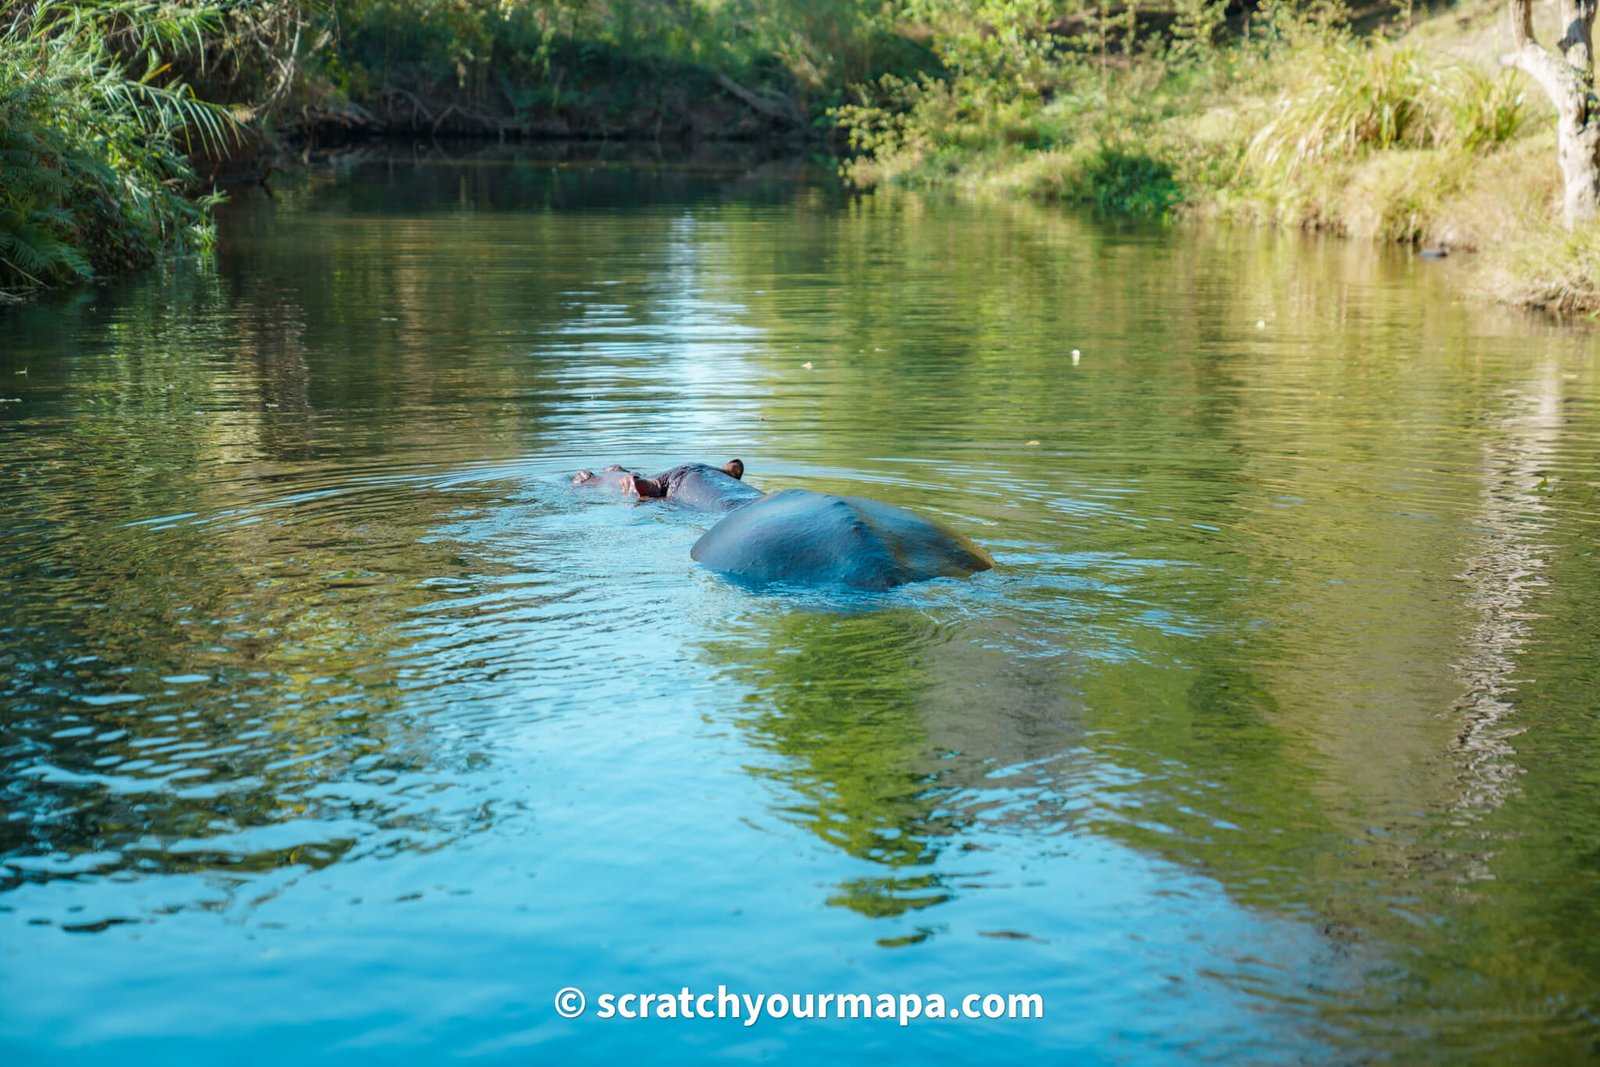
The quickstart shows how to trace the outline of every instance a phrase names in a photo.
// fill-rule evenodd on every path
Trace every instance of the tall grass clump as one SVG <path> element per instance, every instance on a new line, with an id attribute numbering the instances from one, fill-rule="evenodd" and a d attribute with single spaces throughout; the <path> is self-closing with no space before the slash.
<path id="1" fill-rule="evenodd" d="M 40 289 L 148 263 L 163 252 L 201 247 L 210 240 L 210 198 L 188 196 L 196 179 L 187 154 L 203 148 L 220 152 L 237 127 L 229 112 L 199 100 L 187 85 L 174 77 L 167 57 L 199 44 L 217 25 L 216 9 L 123 0 L 70 0 L 27 2 L 0 3 L 0 292 Z"/>
<path id="2" fill-rule="evenodd" d="M 1354 160 L 1375 152 L 1408 149 L 1486 150 L 1513 138 L 1525 118 L 1522 95 L 1507 74 L 1494 79 L 1471 67 L 1441 61 L 1416 46 L 1375 39 L 1368 42 L 1337 41 L 1304 57 L 1302 69 L 1306 72 L 1283 92 L 1276 115 L 1252 138 L 1246 154 L 1246 164 L 1261 177 L 1287 182 L 1304 168 L 1332 160 Z"/>

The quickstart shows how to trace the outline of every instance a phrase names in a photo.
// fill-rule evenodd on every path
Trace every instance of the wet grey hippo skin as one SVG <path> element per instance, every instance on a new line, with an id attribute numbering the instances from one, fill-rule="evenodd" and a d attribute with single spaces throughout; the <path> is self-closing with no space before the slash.
<path id="1" fill-rule="evenodd" d="M 761 491 L 742 482 L 743 462 L 735 458 L 719 469 L 698 463 L 681 464 L 649 479 L 634 475 L 620 484 L 623 495 L 636 493 L 640 499 L 659 498 L 699 510 L 714 512 L 730 511 L 754 500 L 762 495 Z"/>
<path id="2" fill-rule="evenodd" d="M 914 512 L 879 501 L 792 489 L 766 495 L 735 510 L 700 538 L 691 550 L 692 558 L 735 579 L 752 584 L 787 583 L 879 590 L 941 576 L 962 577 L 993 567 L 993 558 L 971 541 Z"/>

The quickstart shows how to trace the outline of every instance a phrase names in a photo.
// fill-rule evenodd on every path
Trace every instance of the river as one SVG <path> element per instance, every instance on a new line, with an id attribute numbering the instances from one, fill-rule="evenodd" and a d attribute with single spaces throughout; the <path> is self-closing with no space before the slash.
<path id="1" fill-rule="evenodd" d="M 967 1061 L 1146 1064 L 1578 1062 L 1600 1047 L 1600 371 L 1594 331 L 1463 299 L 1459 263 L 1290 234 L 1104 223 L 1039 206 L 848 194 L 803 164 L 418 158 L 398 152 L 299 176 L 224 206 L 215 258 L 0 313 L 0 1054 L 20 1063 Z M 689 560 L 705 516 L 573 491 L 571 472 L 616 461 L 641 470 L 737 456 L 755 486 L 856 492 L 936 515 L 992 552 L 993 571 L 867 595 L 740 589 Z M 603 995 L 842 994 L 1038 995 L 1042 1019 L 600 1018 Z M 566 1020 L 552 1001 L 564 986 L 583 991 L 588 1010 Z"/>

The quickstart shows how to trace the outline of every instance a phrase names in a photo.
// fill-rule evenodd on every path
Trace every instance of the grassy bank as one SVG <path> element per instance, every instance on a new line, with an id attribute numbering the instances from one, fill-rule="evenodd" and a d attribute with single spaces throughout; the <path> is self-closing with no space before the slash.
<path id="1" fill-rule="evenodd" d="M 860 188 L 895 184 L 1084 203 L 1113 214 L 1251 221 L 1473 252 L 1478 284 L 1498 299 L 1567 311 L 1600 310 L 1600 232 L 1560 230 L 1552 112 L 1535 86 L 1495 62 L 1506 46 L 1503 0 L 1471 0 L 1420 14 L 1408 5 L 1352 11 L 1341 2 L 1169 0 L 1143 5 L 1122 0 L 634 0 L 347 0 L 235 0 L 224 7 L 117 0 L 0 0 L 0 292 L 46 287 L 121 270 L 208 242 L 210 179 L 229 170 L 248 173 L 279 145 L 384 132 L 507 136 L 783 140 L 844 150 L 843 173 Z"/>
<path id="2" fill-rule="evenodd" d="M 954 188 L 972 196 L 1020 196 L 1085 203 L 1119 214 L 1251 221 L 1472 253 L 1474 285 L 1500 300 L 1570 312 L 1600 309 L 1600 232 L 1560 230 L 1559 177 L 1554 148 L 1554 114 L 1531 81 L 1500 68 L 1496 57 L 1506 49 L 1503 2 L 1468 2 L 1422 17 L 1404 9 L 1370 13 L 1358 30 L 1340 6 L 1267 5 L 1226 22 L 1222 6 L 1180 5 L 1164 32 L 1147 34 L 1130 8 L 1079 21 L 1075 38 L 1043 24 L 1022 32 L 1009 52 L 979 32 L 949 25 L 936 38 L 954 75 L 945 80 L 882 81 L 837 114 L 857 151 L 843 169 L 862 188 L 885 184 Z M 1049 38 L 1048 49 L 1024 44 Z"/>

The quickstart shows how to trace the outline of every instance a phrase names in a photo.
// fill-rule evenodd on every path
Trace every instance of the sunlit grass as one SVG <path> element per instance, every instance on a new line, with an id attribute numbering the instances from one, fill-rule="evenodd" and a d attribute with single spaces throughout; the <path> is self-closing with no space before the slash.
<path id="1" fill-rule="evenodd" d="M 843 167 L 846 177 L 862 187 L 888 183 L 950 186 L 970 193 L 1088 203 L 1113 213 L 1236 219 L 1465 250 L 1494 250 L 1489 258 L 1503 298 L 1566 310 L 1600 306 L 1600 239 L 1590 230 L 1569 237 L 1554 228 L 1559 181 L 1543 99 L 1528 99 L 1529 83 L 1518 75 L 1476 65 L 1445 49 L 1451 32 L 1470 33 L 1474 47 L 1456 52 L 1480 56 L 1492 42 L 1477 24 L 1446 17 L 1436 20 L 1414 39 L 1358 38 L 1326 26 L 1212 48 L 1144 49 L 1111 66 L 1083 54 L 1058 58 L 1053 92 L 1021 91 L 979 109 L 963 95 L 961 79 L 896 85 L 837 113 L 857 152 Z"/>
<path id="2" fill-rule="evenodd" d="M 1373 152 L 1414 149 L 1460 149 L 1466 151 L 1491 148 L 1516 136 L 1524 117 L 1521 93 L 1506 74 L 1494 79 L 1470 67 L 1432 57 L 1416 46 L 1375 39 L 1367 42 L 1341 41 L 1323 49 L 1287 58 L 1293 69 L 1306 74 L 1295 76 L 1283 92 L 1276 114 L 1251 140 L 1246 162 L 1255 173 L 1291 176 L 1297 169 L 1331 159 L 1355 159 Z"/>
<path id="3" fill-rule="evenodd" d="M 1517 303 L 1563 313 L 1589 313 L 1600 311 L 1600 223 L 1590 223 L 1569 232 L 1550 226 L 1535 231 L 1516 244 L 1494 251 L 1481 278 L 1481 288 L 1485 294 Z"/>

